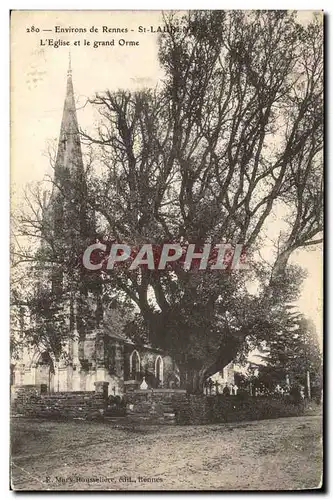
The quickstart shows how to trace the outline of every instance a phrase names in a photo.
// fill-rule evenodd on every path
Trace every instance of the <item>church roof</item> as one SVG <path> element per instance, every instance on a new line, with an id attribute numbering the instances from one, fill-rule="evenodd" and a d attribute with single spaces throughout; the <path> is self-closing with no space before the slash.
<path id="1" fill-rule="evenodd" d="M 128 342 L 129 340 L 123 332 L 122 329 L 117 329 L 117 330 L 111 326 L 105 321 L 103 323 L 103 329 L 106 334 L 112 338 L 119 340 L 123 342 Z"/>
<path id="2" fill-rule="evenodd" d="M 111 338 L 122 342 L 126 344 L 131 344 L 129 345 L 137 346 L 138 344 L 124 334 L 123 328 L 120 326 L 119 328 L 115 328 L 113 324 L 108 323 L 107 318 L 103 321 L 102 331 L 106 334 Z M 141 348 L 152 351 L 157 352 L 163 352 L 162 350 L 156 347 L 153 347 L 150 343 L 146 343 L 142 345 L 141 344 Z"/>

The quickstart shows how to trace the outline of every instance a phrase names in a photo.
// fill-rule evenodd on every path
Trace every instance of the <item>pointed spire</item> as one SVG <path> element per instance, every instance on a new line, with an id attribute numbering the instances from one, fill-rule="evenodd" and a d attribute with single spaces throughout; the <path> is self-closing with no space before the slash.
<path id="1" fill-rule="evenodd" d="M 72 76 L 71 58 L 71 53 L 69 50 L 69 62 L 67 76 L 69 76 L 67 77 Z"/>
<path id="2" fill-rule="evenodd" d="M 63 117 L 62 129 L 64 124 L 65 115 L 69 113 L 71 116 L 73 123 L 75 129 L 78 130 L 75 101 L 72 77 L 71 55 L 69 52 L 69 62 L 67 74 L 67 86 Z M 73 130 L 70 131 L 73 132 Z"/>
<path id="3" fill-rule="evenodd" d="M 74 172 L 79 170 L 83 171 L 82 155 L 76 109 L 72 75 L 71 55 L 69 52 L 69 59 L 67 75 L 66 93 L 61 124 L 56 164 L 55 168 L 56 172 L 65 168 L 68 172 Z"/>

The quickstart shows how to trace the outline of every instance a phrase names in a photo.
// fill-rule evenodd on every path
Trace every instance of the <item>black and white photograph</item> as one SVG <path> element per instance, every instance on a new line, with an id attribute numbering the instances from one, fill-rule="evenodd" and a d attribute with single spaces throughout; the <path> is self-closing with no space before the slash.
<path id="1" fill-rule="evenodd" d="M 276 491 L 321 490 L 323 483 L 323 276 L 324 154 L 324 12 L 319 10 L 126 10 L 11 10 L 10 113 L 11 171 L 10 248 L 10 488 L 15 491 Z"/>

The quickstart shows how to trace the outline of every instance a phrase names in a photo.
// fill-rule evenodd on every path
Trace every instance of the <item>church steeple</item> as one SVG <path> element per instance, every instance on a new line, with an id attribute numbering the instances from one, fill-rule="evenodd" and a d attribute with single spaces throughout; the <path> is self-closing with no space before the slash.
<path id="1" fill-rule="evenodd" d="M 57 155 L 55 164 L 54 187 L 52 199 L 53 237 L 60 262 L 66 263 L 65 273 L 62 266 L 53 268 L 52 285 L 54 293 L 61 295 L 68 286 L 73 296 L 70 300 L 71 331 L 75 325 L 81 336 L 89 327 L 88 322 L 94 321 L 95 311 L 87 311 L 87 298 L 91 287 L 98 301 L 99 293 L 99 286 L 96 282 L 96 277 L 91 277 L 81 265 L 81 258 L 85 249 L 95 237 L 95 220 L 94 213 L 88 202 L 87 186 L 84 168 L 76 109 L 72 75 L 71 61 L 69 59 L 65 99 L 61 124 Z M 102 315 L 96 310 L 96 319 Z"/>
<path id="2" fill-rule="evenodd" d="M 66 93 L 61 124 L 57 155 L 55 167 L 55 176 L 57 177 L 62 175 L 80 177 L 83 175 L 83 163 L 77 116 L 72 76 L 71 60 L 69 57 L 69 63 L 67 77 Z"/>
<path id="3" fill-rule="evenodd" d="M 76 109 L 72 75 L 71 61 L 69 60 L 65 98 L 55 165 L 53 200 L 54 235 L 57 240 L 65 240 L 70 241 L 78 256 L 81 248 L 88 243 L 86 242 L 94 238 L 95 230 L 94 215 L 88 207 L 86 178 L 84 168 Z"/>

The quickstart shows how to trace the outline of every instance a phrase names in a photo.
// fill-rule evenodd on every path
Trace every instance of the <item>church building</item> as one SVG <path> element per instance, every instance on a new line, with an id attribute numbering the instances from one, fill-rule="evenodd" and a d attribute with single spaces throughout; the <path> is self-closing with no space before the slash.
<path id="1" fill-rule="evenodd" d="M 74 260 L 95 237 L 94 214 L 90 212 L 86 200 L 87 191 L 73 86 L 71 66 L 69 68 L 67 78 L 67 86 L 54 172 L 54 187 L 46 216 L 46 223 L 51 224 L 55 242 L 60 245 L 57 251 L 59 256 L 70 240 L 72 252 L 69 252 L 69 263 L 75 271 L 64 274 L 60 267 L 54 266 L 41 272 L 40 287 L 49 287 L 51 295 L 62 300 L 66 288 L 65 305 L 68 337 L 61 355 L 57 358 L 53 351 L 42 344 L 38 347 L 25 347 L 19 359 L 14 361 L 11 366 L 11 377 L 13 386 L 34 385 L 42 392 L 85 391 L 94 391 L 96 382 L 108 382 L 109 395 L 122 395 L 128 387 L 137 388 L 143 385 L 149 388 L 177 388 L 181 386 L 178 368 L 172 358 L 167 354 L 149 345 L 138 346 L 124 334 L 121 328 L 113 328 L 112 310 L 102 311 L 101 300 L 101 291 L 96 283 L 92 288 L 88 277 L 73 265 Z M 87 311 L 87 303 L 92 306 Z M 232 375 L 229 379 L 232 384 Z"/>

